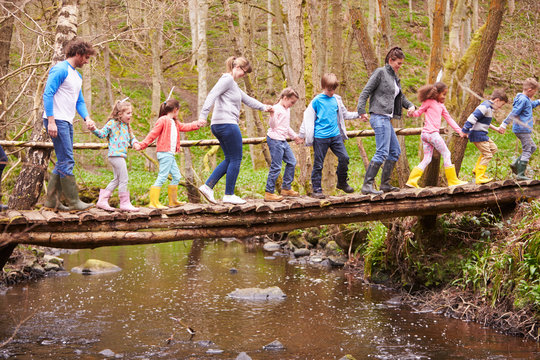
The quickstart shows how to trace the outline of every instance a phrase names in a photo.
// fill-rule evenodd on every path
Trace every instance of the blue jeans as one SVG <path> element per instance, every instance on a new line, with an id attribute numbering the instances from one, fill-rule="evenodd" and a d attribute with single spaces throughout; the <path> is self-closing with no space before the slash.
<path id="1" fill-rule="evenodd" d="M 311 177 L 313 190 L 315 192 L 322 192 L 321 179 L 322 181 L 322 171 L 325 157 L 329 148 L 331 149 L 338 159 L 338 163 L 336 173 L 338 179 L 338 183 L 347 181 L 349 157 L 345 147 L 343 139 L 341 135 L 329 138 L 314 138 L 313 144 L 314 160 L 313 168 Z"/>
<path id="2" fill-rule="evenodd" d="M 181 178 L 181 174 L 176 161 L 174 154 L 166 152 L 157 152 L 157 158 L 159 162 L 159 169 L 158 176 L 153 186 L 161 187 L 167 179 L 169 174 L 173 175 L 170 185 L 178 185 Z"/>
<path id="3" fill-rule="evenodd" d="M 370 116 L 370 123 L 375 133 L 376 151 L 371 161 L 378 163 L 382 163 L 387 159 L 391 161 L 397 161 L 401 153 L 400 145 L 391 122 L 391 118 L 387 116 L 372 113 Z"/>
<path id="4" fill-rule="evenodd" d="M 296 163 L 296 159 L 287 141 L 276 140 L 267 136 L 267 142 L 271 156 L 271 162 L 265 192 L 274 193 L 276 181 L 281 171 L 282 162 L 286 162 L 283 178 L 282 189 L 290 190 L 294 175 Z"/>
<path id="5" fill-rule="evenodd" d="M 225 195 L 234 195 L 234 191 L 240 168 L 242 157 L 242 137 L 239 126 L 235 124 L 219 124 L 211 126 L 212 134 L 217 138 L 224 153 L 225 158 L 215 169 L 207 180 L 206 185 L 213 188 L 220 179 L 226 174 L 226 180 Z"/>
<path id="6" fill-rule="evenodd" d="M 60 176 L 62 178 L 68 176 L 73 176 L 73 169 L 75 163 L 73 153 L 73 125 L 67 121 L 61 120 L 54 120 L 58 131 L 56 137 L 52 138 L 53 145 L 56 153 L 57 161 L 55 168 L 53 169 L 53 173 Z M 44 125 L 46 130 L 48 131 L 48 119 L 44 118 Z"/>

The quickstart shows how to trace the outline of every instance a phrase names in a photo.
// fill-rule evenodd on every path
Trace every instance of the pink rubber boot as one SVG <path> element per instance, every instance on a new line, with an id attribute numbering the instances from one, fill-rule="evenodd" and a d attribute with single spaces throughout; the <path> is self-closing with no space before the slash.
<path id="1" fill-rule="evenodd" d="M 137 211 L 140 209 L 133 206 L 130 201 L 130 193 L 128 192 L 119 192 L 120 204 L 120 210 L 125 211 Z"/>
<path id="2" fill-rule="evenodd" d="M 110 206 L 108 202 L 112 194 L 113 193 L 105 189 L 100 189 L 100 193 L 98 201 L 96 204 L 96 207 L 107 211 L 115 211 L 116 209 Z"/>

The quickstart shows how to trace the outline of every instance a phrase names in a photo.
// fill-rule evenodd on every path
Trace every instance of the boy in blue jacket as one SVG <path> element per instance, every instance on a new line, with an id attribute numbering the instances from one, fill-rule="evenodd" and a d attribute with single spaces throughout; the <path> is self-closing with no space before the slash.
<path id="1" fill-rule="evenodd" d="M 490 100 L 486 100 L 479 105 L 467 119 L 461 131 L 466 134 L 470 142 L 477 147 L 481 154 L 477 162 L 474 170 L 475 176 L 475 183 L 479 185 L 493 181 L 485 175 L 489 162 L 498 150 L 497 145 L 488 137 L 488 130 L 491 129 L 500 132 L 500 129 L 492 124 L 493 115 L 493 111 L 498 109 L 508 102 L 507 96 L 503 90 L 494 90 Z"/>
<path id="2" fill-rule="evenodd" d="M 500 133 L 504 133 L 508 124 L 514 120 L 512 130 L 521 143 L 522 149 L 521 155 L 516 158 L 510 166 L 514 174 L 516 174 L 518 180 L 531 180 L 525 174 L 529 160 L 534 152 L 536 151 L 537 147 L 532 138 L 532 134 L 534 122 L 533 117 L 533 109 L 540 105 L 540 100 L 532 101 L 532 97 L 536 94 L 539 86 L 537 81 L 532 78 L 527 78 L 523 84 L 523 92 L 516 95 L 513 102 L 513 108 L 511 112 L 503 122 L 500 127 Z"/>

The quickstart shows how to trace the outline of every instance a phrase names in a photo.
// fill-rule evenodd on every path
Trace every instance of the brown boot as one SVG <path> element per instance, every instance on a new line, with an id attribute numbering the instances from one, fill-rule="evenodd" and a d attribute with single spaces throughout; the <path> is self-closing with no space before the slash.
<path id="1" fill-rule="evenodd" d="M 295 197 L 299 196 L 299 193 L 291 189 L 283 189 L 281 190 L 281 194 L 282 196 L 291 197 Z"/>
<path id="2" fill-rule="evenodd" d="M 276 202 L 281 201 L 284 199 L 283 196 L 278 195 L 273 193 L 265 192 L 264 200 L 270 202 Z"/>

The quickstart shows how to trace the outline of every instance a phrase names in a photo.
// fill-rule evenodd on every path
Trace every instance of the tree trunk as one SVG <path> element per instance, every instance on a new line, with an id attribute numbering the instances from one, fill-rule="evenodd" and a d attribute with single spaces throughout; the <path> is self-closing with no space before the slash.
<path id="1" fill-rule="evenodd" d="M 357 8 L 353 8 L 351 11 L 351 18 L 352 26 L 357 43 L 363 59 L 367 74 L 371 74 L 378 66 L 378 63 L 376 55 L 368 34 L 363 14 L 361 9 Z"/>
<path id="2" fill-rule="evenodd" d="M 272 52 L 274 47 L 274 39 L 273 18 L 272 14 L 268 11 L 267 18 L 267 54 L 267 68 L 266 91 L 267 93 L 273 95 L 276 93 L 274 87 L 274 65 L 271 63 L 275 60 Z M 272 9 L 273 4 L 273 0 L 267 0 L 267 7 L 269 10 Z"/>
<path id="3" fill-rule="evenodd" d="M 44 179 L 51 153 L 51 149 L 40 149 L 30 148 L 28 155 L 27 162 L 23 165 L 9 201 L 9 207 L 13 209 L 31 209 L 36 203 L 39 198 L 42 188 Z M 64 45 L 77 35 L 77 24 L 78 0 L 64 0 L 58 16 L 53 56 L 52 61 L 53 66 L 58 62 L 64 60 Z M 42 118 L 38 116 L 34 123 L 31 137 L 31 141 L 44 141 L 48 139 L 48 135 L 43 128 Z"/>
<path id="4" fill-rule="evenodd" d="M 91 15 L 93 13 L 92 2 L 89 0 L 81 0 L 80 8 L 82 21 L 81 28 L 81 33 L 82 37 L 87 39 L 91 37 L 94 32 L 91 25 L 91 22 L 93 18 Z M 86 106 L 89 113 L 92 113 L 92 109 L 93 99 L 91 88 L 92 80 L 92 70 L 91 66 L 87 66 L 82 69 L 83 76 L 82 83 L 82 89 Z"/>
<path id="5" fill-rule="evenodd" d="M 0 24 L 0 77 L 2 77 L 9 73 L 10 57 L 10 53 L 13 29 L 14 21 L 14 16 L 7 12 L 15 10 L 16 2 L 7 1 L 3 2 L 3 8 L 2 13 L 3 20 Z M 8 93 L 7 89 L 8 87 L 7 83 L 0 85 L 0 114 L 7 110 L 8 97 Z M 7 124 L 4 119 L 0 119 L 0 138 L 5 140 L 6 136 Z"/>
<path id="6" fill-rule="evenodd" d="M 482 95 L 486 84 L 490 65 L 500 29 L 505 7 L 507 0 L 492 0 L 490 4 L 486 27 L 474 68 L 472 81 L 470 86 L 472 91 L 478 94 Z M 459 172 L 467 143 L 467 139 L 453 137 L 449 146 L 452 156 L 452 161 L 455 166 L 457 174 Z M 468 95 L 466 104 L 459 118 L 459 125 L 462 126 L 468 117 L 480 102 L 475 96 Z"/>
<path id="7" fill-rule="evenodd" d="M 388 0 L 378 0 L 379 12 L 380 12 L 381 20 L 382 37 L 384 46 L 387 49 L 389 49 L 392 42 L 391 36 L 390 13 L 389 14 Z"/>
<path id="8" fill-rule="evenodd" d="M 426 83 L 431 84 L 435 83 L 439 71 L 443 69 L 443 53 L 444 31 L 444 12 L 446 5 L 446 0 L 436 0 L 433 18 L 431 46 L 429 69 Z M 424 182 L 424 186 L 438 186 L 440 167 L 440 153 L 434 149 L 432 160 L 425 171 Z"/>
<path id="9" fill-rule="evenodd" d="M 191 52 L 192 56 L 191 63 L 193 68 L 197 63 L 198 51 L 199 47 L 198 32 L 198 20 L 199 6 L 197 0 L 189 0 L 188 2 L 189 14 L 189 18 L 191 34 L 192 46 Z"/>
<path id="10" fill-rule="evenodd" d="M 303 118 L 303 112 L 306 107 L 306 89 L 304 79 L 304 55 L 305 51 L 303 17 L 303 0 L 289 0 L 287 3 L 288 26 L 286 35 L 290 53 L 290 61 L 287 65 L 290 76 L 288 85 L 293 87 L 299 93 L 299 99 L 296 105 L 291 108 L 291 126 L 295 129 L 299 129 Z M 296 153 L 297 162 L 300 169 L 300 174 L 298 181 L 307 193 L 311 191 L 311 183 L 310 178 L 312 166 L 309 152 L 306 147 L 302 146 L 297 148 Z"/>
<path id="11" fill-rule="evenodd" d="M 197 21 L 197 42 L 198 50 L 196 54 L 198 77 L 198 94 L 197 117 L 201 110 L 208 92 L 207 86 L 208 70 L 208 66 L 207 62 L 208 58 L 208 51 L 206 35 L 208 12 L 208 1 L 199 1 Z"/>

